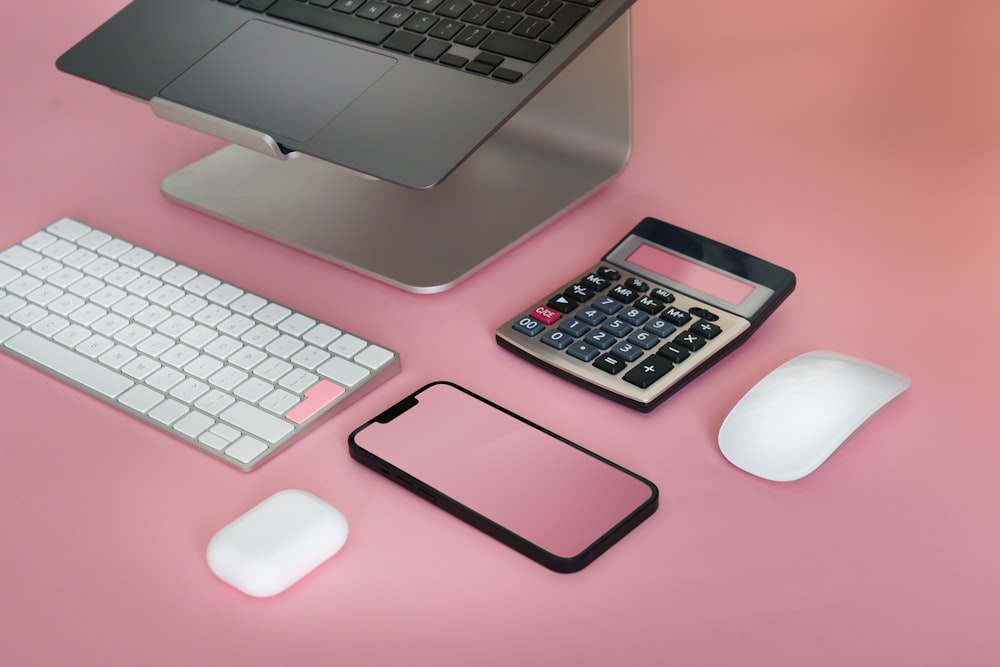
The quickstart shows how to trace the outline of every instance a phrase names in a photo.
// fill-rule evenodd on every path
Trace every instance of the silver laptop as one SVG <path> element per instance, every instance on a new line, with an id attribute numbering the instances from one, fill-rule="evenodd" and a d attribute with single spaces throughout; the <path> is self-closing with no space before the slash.
<path id="1" fill-rule="evenodd" d="M 298 152 L 409 188 L 425 189 L 437 185 L 573 58 L 627 10 L 634 0 L 239 0 L 135 0 L 59 58 L 58 68 L 142 100 L 155 101 L 224 120 L 271 137 L 281 152 Z"/>

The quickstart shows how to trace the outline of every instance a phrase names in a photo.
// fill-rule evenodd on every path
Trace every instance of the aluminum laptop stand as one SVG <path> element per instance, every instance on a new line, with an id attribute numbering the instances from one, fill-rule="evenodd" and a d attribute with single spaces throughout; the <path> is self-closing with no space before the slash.
<path id="1" fill-rule="evenodd" d="M 608 182 L 624 168 L 631 150 L 631 92 L 629 16 L 628 12 L 599 37 L 435 189 L 416 190 L 355 174 L 335 165 L 300 154 L 283 155 L 272 138 L 157 98 L 150 103 L 157 115 L 234 142 L 223 149 L 165 178 L 161 187 L 168 198 L 414 293 L 432 293 L 446 290 Z"/>

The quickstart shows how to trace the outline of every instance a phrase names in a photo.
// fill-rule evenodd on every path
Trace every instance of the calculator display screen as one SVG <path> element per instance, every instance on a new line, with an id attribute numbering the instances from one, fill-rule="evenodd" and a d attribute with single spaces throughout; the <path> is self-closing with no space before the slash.
<path id="1" fill-rule="evenodd" d="M 679 256 L 648 244 L 642 243 L 627 258 L 628 262 L 668 278 L 682 284 L 687 285 L 732 305 L 738 306 L 753 292 L 754 286 L 714 270 L 704 265 L 690 261 Z"/>

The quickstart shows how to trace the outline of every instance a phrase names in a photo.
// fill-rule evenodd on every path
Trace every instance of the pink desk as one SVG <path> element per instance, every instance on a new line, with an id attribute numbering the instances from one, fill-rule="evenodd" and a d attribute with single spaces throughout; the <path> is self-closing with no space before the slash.
<path id="1" fill-rule="evenodd" d="M 324 318 L 353 312 L 360 333 L 385 340 L 403 353 L 403 374 L 246 476 L 5 356 L 0 358 L 0 663 L 11 666 L 260 665 L 993 665 L 1000 662 L 999 438 L 996 432 L 1000 285 L 1000 10 L 985 0 L 708 3 L 641 0 L 634 11 L 635 151 L 626 172 L 605 190 L 458 287 L 437 296 L 411 295 L 169 203 L 157 191 L 161 177 L 219 146 L 220 142 L 159 120 L 147 108 L 55 71 L 54 58 L 125 1 L 95 0 L 47 9 L 40 22 L 30 2 L 8 6 L 0 32 L 3 150 L 0 166 L 0 245 L 10 244 L 65 214 L 90 222 Z M 582 391 L 511 356 L 492 341 L 495 326 L 544 291 L 586 267 L 644 215 L 661 217 L 791 267 L 798 275 L 797 291 L 743 348 L 650 415 L 642 415 Z M 661 487 L 661 507 L 654 516 L 584 571 L 569 576 L 549 572 L 354 463 L 344 443 L 352 428 L 409 390 L 439 377 L 457 381 L 647 476 Z M 763 373 L 797 353 L 819 347 L 861 355 L 910 375 L 913 387 L 868 424 L 816 473 L 794 484 L 769 483 L 737 471 L 719 453 L 715 437 L 726 411 Z M 204 546 L 217 529 L 270 494 L 288 487 L 304 488 L 338 505 L 352 524 L 345 550 L 286 593 L 267 600 L 249 599 L 215 578 L 204 564 Z"/>

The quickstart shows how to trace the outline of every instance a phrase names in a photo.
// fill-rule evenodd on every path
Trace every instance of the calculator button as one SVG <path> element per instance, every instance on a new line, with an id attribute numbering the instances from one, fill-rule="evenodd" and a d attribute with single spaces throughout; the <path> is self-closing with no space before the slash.
<path id="1" fill-rule="evenodd" d="M 545 306 L 539 306 L 534 310 L 532 311 L 531 316 L 546 325 L 550 325 L 556 322 L 561 316 L 558 312 Z"/>
<path id="2" fill-rule="evenodd" d="M 652 315 L 656 315 L 666 307 L 664 303 L 644 295 L 639 300 L 635 302 L 635 307 L 640 309 Z"/>
<path id="3" fill-rule="evenodd" d="M 612 281 L 607 278 L 602 277 L 592 273 L 581 280 L 581 283 L 585 286 L 597 291 L 602 291 L 610 285 Z"/>
<path id="4" fill-rule="evenodd" d="M 650 355 L 623 376 L 623 380 L 641 388 L 647 388 L 662 377 L 673 368 L 673 364 L 664 357 L 657 355 Z"/>
<path id="5" fill-rule="evenodd" d="M 650 296 L 654 299 L 661 301 L 665 304 L 671 303 L 675 301 L 674 295 L 670 292 L 661 288 L 656 288 L 651 292 Z"/>
<path id="6" fill-rule="evenodd" d="M 567 353 L 572 356 L 585 362 L 589 362 L 596 358 L 600 354 L 600 350 L 592 345 L 584 342 L 578 342 L 567 349 Z"/>
<path id="7" fill-rule="evenodd" d="M 702 308 L 698 307 L 693 307 L 688 310 L 693 316 L 699 317 L 710 322 L 714 322 L 718 320 L 719 316 L 712 312 Z"/>
<path id="8" fill-rule="evenodd" d="M 690 357 L 690 351 L 678 345 L 670 343 L 661 347 L 656 353 L 674 363 L 679 363 Z"/>
<path id="9" fill-rule="evenodd" d="M 610 354 L 603 355 L 594 362 L 593 366 L 610 374 L 616 374 L 624 370 L 626 363 Z"/>
<path id="10" fill-rule="evenodd" d="M 519 332 L 532 338 L 544 330 L 544 325 L 540 322 L 530 317 L 523 317 L 513 325 L 514 329 Z"/>
<path id="11" fill-rule="evenodd" d="M 590 332 L 590 327 L 576 319 L 564 320 L 559 326 L 559 330 L 575 338 L 577 338 Z"/>
<path id="12" fill-rule="evenodd" d="M 602 266 L 594 272 L 600 277 L 608 279 L 610 281 L 614 281 L 618 280 L 622 277 L 619 272 L 612 268 L 604 266 Z"/>
<path id="13" fill-rule="evenodd" d="M 615 299 L 608 297 L 602 297 L 593 302 L 593 306 L 599 310 L 609 315 L 617 313 L 623 306 L 621 302 Z"/>
<path id="14" fill-rule="evenodd" d="M 662 315 L 662 318 L 676 325 L 680 326 L 686 324 L 692 317 L 686 312 L 670 306 Z"/>
<path id="15" fill-rule="evenodd" d="M 676 327 L 662 319 L 657 318 L 648 322 L 644 327 L 645 330 L 655 334 L 661 338 L 664 338 L 676 331 Z"/>
<path id="16" fill-rule="evenodd" d="M 719 335 L 722 331 L 721 327 L 703 320 L 701 320 L 692 325 L 691 330 L 703 337 L 708 339 L 712 339 Z"/>
<path id="17" fill-rule="evenodd" d="M 609 353 L 627 362 L 633 362 L 642 356 L 644 349 L 638 346 L 628 342 L 619 342 Z"/>
<path id="18" fill-rule="evenodd" d="M 700 349 L 708 342 L 704 338 L 690 331 L 687 331 L 673 340 L 675 342 L 693 351 Z"/>
<path id="19" fill-rule="evenodd" d="M 549 300 L 546 305 L 548 308 L 553 309 L 565 314 L 570 312 L 577 307 L 578 303 L 569 299 L 564 295 L 559 295 Z"/>
<path id="20" fill-rule="evenodd" d="M 564 291 L 564 295 L 569 298 L 581 302 L 586 301 L 592 298 L 595 294 L 594 290 L 584 285 L 578 283 L 573 285 L 572 285 Z"/>
<path id="21" fill-rule="evenodd" d="M 641 293 L 649 290 L 649 285 L 640 279 L 633 277 L 623 282 L 625 288 Z"/>
<path id="22" fill-rule="evenodd" d="M 638 326 L 646 322 L 649 318 L 649 314 L 636 308 L 628 308 L 618 314 L 618 317 L 626 321 L 635 326 Z"/>
<path id="23" fill-rule="evenodd" d="M 647 331 L 641 330 L 632 333 L 627 340 L 631 343 L 645 350 L 649 350 L 650 349 L 660 342 L 660 338 L 656 335 Z"/>
<path id="24" fill-rule="evenodd" d="M 622 285 L 617 285 L 609 292 L 609 296 L 623 303 L 630 303 L 638 297 L 638 293 L 635 289 L 630 289 Z"/>
<path id="25" fill-rule="evenodd" d="M 616 341 L 615 337 L 606 332 L 597 330 L 599 331 L 593 331 L 587 335 L 584 339 L 585 342 L 604 351 L 613 345 Z"/>
<path id="26" fill-rule="evenodd" d="M 573 337 L 559 330 L 551 330 L 540 339 L 543 343 L 552 347 L 558 350 L 564 349 L 573 343 Z"/>
<path id="27" fill-rule="evenodd" d="M 606 314 L 592 307 L 584 310 L 576 314 L 576 318 L 588 325 L 595 326 L 601 323 L 607 318 Z"/>
<path id="28" fill-rule="evenodd" d="M 628 335 L 634 329 L 628 323 L 620 319 L 617 318 L 607 321 L 602 325 L 601 329 L 619 338 Z"/>

